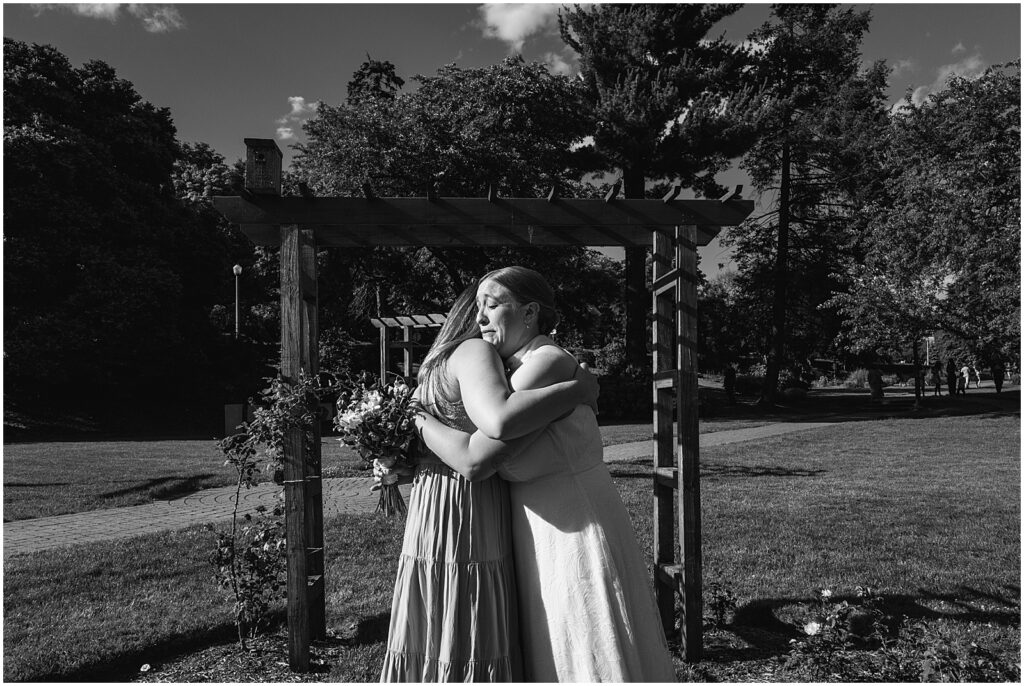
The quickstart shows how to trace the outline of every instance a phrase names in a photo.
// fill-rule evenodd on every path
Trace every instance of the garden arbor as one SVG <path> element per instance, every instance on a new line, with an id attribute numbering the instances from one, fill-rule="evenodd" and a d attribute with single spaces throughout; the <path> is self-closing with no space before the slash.
<path id="1" fill-rule="evenodd" d="M 429 192 L 424 198 L 377 198 L 367 186 L 361 198 L 280 197 L 281 154 L 273 140 L 247 138 L 246 191 L 242 196 L 213 198 L 214 206 L 258 245 L 280 246 L 281 284 L 281 375 L 290 382 L 318 372 L 316 250 L 325 247 L 420 246 L 481 247 L 503 245 L 536 246 L 652 246 L 654 254 L 653 305 L 653 411 L 655 588 L 665 632 L 672 632 L 675 592 L 683 598 L 681 642 L 686 660 L 700 660 L 702 645 L 702 607 L 696 339 L 697 246 L 706 245 L 723 226 L 736 226 L 752 212 L 754 203 L 730 194 L 720 200 L 679 199 L 678 186 L 662 200 L 618 199 L 618 183 L 601 199 L 562 199 L 553 191 L 545 198 L 499 198 L 492 190 L 486 198 L 440 198 Z M 314 446 L 305 446 L 298 431 L 286 447 L 284 477 L 287 542 L 289 658 L 292 670 L 308 671 L 310 641 L 325 636 L 324 565 L 319 433 L 314 434 Z M 674 544 L 678 535 L 681 560 L 674 561 Z M 678 438 L 673 442 L 673 423 L 678 424 Z"/>

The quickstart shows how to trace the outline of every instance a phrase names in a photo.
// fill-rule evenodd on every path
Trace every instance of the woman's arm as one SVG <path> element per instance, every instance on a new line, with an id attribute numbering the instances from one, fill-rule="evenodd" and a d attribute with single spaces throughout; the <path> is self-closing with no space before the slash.
<path id="1" fill-rule="evenodd" d="M 500 441 L 489 438 L 478 430 L 472 434 L 447 426 L 426 412 L 417 413 L 416 425 L 426 447 L 450 467 L 470 481 L 482 480 L 494 474 L 503 462 L 519 454 L 537 439 L 544 432 L 543 428 L 511 441 Z"/>
<path id="2" fill-rule="evenodd" d="M 482 339 L 472 339 L 461 344 L 449 359 L 449 369 L 458 380 L 462 398 L 468 417 L 485 436 L 497 440 L 508 440 L 520 437 L 542 428 L 555 419 L 569 412 L 578 405 L 596 403 L 598 391 L 596 378 L 578 367 L 567 354 L 563 356 L 571 361 L 572 370 L 566 375 L 569 365 L 563 363 L 556 373 L 546 375 L 542 373 L 532 380 L 531 389 L 512 393 L 505 379 L 504 367 L 493 346 Z M 548 356 L 534 356 L 539 358 L 535 366 L 531 360 L 531 369 L 547 368 L 543 362 Z"/>

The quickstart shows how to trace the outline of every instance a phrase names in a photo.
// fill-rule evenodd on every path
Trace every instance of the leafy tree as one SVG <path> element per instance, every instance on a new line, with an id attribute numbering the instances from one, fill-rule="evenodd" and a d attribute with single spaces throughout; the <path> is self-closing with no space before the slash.
<path id="1" fill-rule="evenodd" d="M 549 74 L 543 65 L 527 63 L 520 58 L 509 58 L 492 67 L 464 70 L 448 64 L 432 76 L 416 76 L 417 90 L 387 98 L 360 98 L 338 105 L 321 104 L 315 117 L 305 124 L 308 143 L 299 147 L 293 171 L 318 195 L 360 195 L 365 184 L 380 196 L 424 196 L 431 185 L 439 195 L 484 197 L 490 185 L 501 195 L 536 197 L 556 184 L 564 196 L 579 190 L 570 145 L 582 136 L 583 114 L 577 87 L 571 80 Z M 331 285 L 321 290 L 338 294 L 338 300 L 324 307 L 333 327 L 365 338 L 366 317 L 382 313 L 410 311 L 443 311 L 462 287 L 491 268 L 517 263 L 536 268 L 549 278 L 561 301 L 565 322 L 564 332 L 594 337 L 586 333 L 614 316 L 615 269 L 599 255 L 580 248 L 556 249 L 414 249 L 362 248 L 323 255 L 323 276 Z"/>
<path id="2" fill-rule="evenodd" d="M 81 411 L 117 430 L 129 430 L 135 422 L 201 426 L 204 417 L 218 416 L 211 408 L 221 400 L 213 348 L 218 333 L 210 322 L 209 311 L 221 294 L 230 298 L 230 239 L 196 209 L 195 199 L 213 188 L 212 178 L 189 173 L 183 165 L 203 166 L 215 154 L 204 146 L 179 146 L 169 111 L 146 102 L 107 64 L 91 61 L 77 69 L 55 48 L 5 39 L 4 87 L 5 235 L 4 267 L 6 397 L 23 412 L 56 420 L 59 413 Z"/>
<path id="3" fill-rule="evenodd" d="M 581 150 L 579 155 L 601 170 L 620 169 L 625 198 L 644 198 L 646 181 L 667 178 L 708 195 L 722 192 L 713 175 L 727 168 L 729 159 L 740 154 L 749 142 L 749 129 L 743 117 L 751 92 L 739 91 L 739 70 L 743 62 L 743 53 L 723 39 L 707 40 L 706 35 L 715 23 L 737 11 L 741 5 L 725 4 L 598 4 L 585 7 L 578 5 L 559 11 L 561 38 L 578 53 L 586 100 L 589 106 L 593 146 Z M 626 294 L 626 361 L 642 369 L 647 366 L 645 319 L 650 305 L 646 284 L 645 248 L 625 249 Z"/>
<path id="4" fill-rule="evenodd" d="M 405 82 L 396 74 L 395 67 L 391 62 L 374 60 L 367 53 L 367 59 L 354 74 L 352 79 L 347 86 L 347 96 L 349 102 L 356 102 L 366 99 L 393 99 L 398 91 L 403 87 Z"/>
<path id="5" fill-rule="evenodd" d="M 760 192 L 774 191 L 778 204 L 769 214 L 746 223 L 737 242 L 738 261 L 752 292 L 764 300 L 769 293 L 771 317 L 766 339 L 768 358 L 762 402 L 773 400 L 791 331 L 788 313 L 792 308 L 794 293 L 804 301 L 800 310 L 810 314 L 829 292 L 829 275 L 835 262 L 819 257 L 837 254 L 835 248 L 845 243 L 840 220 L 850 216 L 849 195 L 866 184 L 855 174 L 863 143 L 880 121 L 884 70 L 880 65 L 859 76 L 859 43 L 869 24 L 870 13 L 836 5 L 773 5 L 772 19 L 750 35 L 757 57 L 749 77 L 761 85 L 763 103 L 759 113 L 760 138 L 742 162 Z M 803 275 L 805 287 L 793 288 L 794 273 Z"/>
<path id="6" fill-rule="evenodd" d="M 8 393 L 21 400 L 62 404 L 73 389 L 105 397 L 117 390 L 135 390 L 153 379 L 171 350 L 183 343 L 174 326 L 181 286 L 162 250 L 172 239 L 171 224 L 177 212 L 169 193 L 171 165 L 177 148 L 169 112 L 144 103 L 129 83 L 117 78 L 110 66 L 94 61 L 76 69 L 56 49 L 5 39 L 4 90 L 5 178 L 5 353 Z"/>
<path id="7" fill-rule="evenodd" d="M 879 213 L 874 228 L 912 252 L 914 264 L 941 268 L 948 282 L 948 295 L 944 304 L 943 328 L 971 342 L 976 355 L 1014 359 L 1019 355 L 1020 329 L 1020 60 L 1003 67 L 992 67 L 976 80 L 953 76 L 944 90 L 930 96 L 921 106 L 904 108 L 894 119 L 894 148 L 890 159 L 892 206 Z"/>
<path id="8" fill-rule="evenodd" d="M 790 221 L 788 232 L 786 307 L 786 359 L 799 360 L 820 356 L 846 358 L 851 351 L 835 342 L 842 326 L 842 314 L 825 304 L 832 295 L 844 291 L 844 275 L 851 266 L 863 263 L 865 226 L 873 206 L 883 189 L 884 173 L 882 164 L 889 125 L 884 92 L 887 69 L 881 62 L 837 85 L 831 97 L 825 99 L 804 124 L 805 144 L 802 165 L 792 167 Z M 774 207 L 724 236 L 722 244 L 732 246 L 738 267 L 736 303 L 747 315 L 749 349 L 767 357 L 772 345 L 772 311 L 777 260 L 779 209 Z"/>

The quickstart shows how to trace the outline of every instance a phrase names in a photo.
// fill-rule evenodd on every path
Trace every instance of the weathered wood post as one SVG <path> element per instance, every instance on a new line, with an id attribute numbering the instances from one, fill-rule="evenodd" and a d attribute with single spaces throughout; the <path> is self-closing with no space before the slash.
<path id="1" fill-rule="evenodd" d="M 309 445 L 301 429 L 292 429 L 286 440 L 283 458 L 287 573 L 287 609 L 289 665 L 293 671 L 308 672 L 311 640 L 325 636 L 322 511 L 322 487 L 320 477 L 320 423 L 315 421 Z M 281 376 L 286 382 L 297 383 L 302 375 L 311 377 L 318 373 L 318 337 L 316 247 L 313 231 L 293 224 L 280 225 Z M 246 190 L 257 195 L 280 195 L 282 155 L 273 139 L 245 139 L 247 149 Z"/>
<path id="2" fill-rule="evenodd" d="M 676 279 L 671 276 L 674 238 L 662 229 L 653 231 L 653 251 L 652 334 L 654 463 L 655 467 L 653 536 L 655 544 L 655 589 L 658 608 L 665 633 L 670 636 L 674 629 L 674 606 L 678 577 L 677 569 L 673 565 L 674 560 L 676 480 L 674 465 L 673 409 L 677 393 L 675 350 L 675 325 Z"/>
<path id="3" fill-rule="evenodd" d="M 655 576 L 656 599 L 664 629 L 668 635 L 674 630 L 675 591 L 680 590 L 683 600 L 680 640 L 686 661 L 699 661 L 702 653 L 702 579 L 700 509 L 696 315 L 697 297 L 697 227 L 684 225 L 669 233 L 663 229 L 653 231 L 652 333 L 653 353 L 654 504 Z M 679 565 L 673 562 L 676 520 L 681 560 Z M 677 428 L 677 438 L 673 441 L 673 422 Z M 678 190 L 664 199 L 670 203 Z"/>
<path id="4" fill-rule="evenodd" d="M 698 661 L 702 658 L 703 637 L 702 624 L 703 620 L 701 526 L 698 413 L 699 401 L 697 374 L 697 226 L 688 225 L 676 228 L 676 262 L 680 271 L 678 283 L 678 311 L 676 329 L 679 382 L 677 401 L 677 415 L 679 450 L 679 487 L 678 491 L 679 539 L 682 567 L 683 613 L 681 633 L 684 657 L 688 661 Z"/>

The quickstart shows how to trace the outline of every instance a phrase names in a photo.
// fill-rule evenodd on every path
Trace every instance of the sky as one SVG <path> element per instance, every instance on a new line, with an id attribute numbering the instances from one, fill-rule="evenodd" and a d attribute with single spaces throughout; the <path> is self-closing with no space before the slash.
<path id="1" fill-rule="evenodd" d="M 108 63 L 150 103 L 170 109 L 181 141 L 207 143 L 231 162 L 244 156 L 243 138 L 276 138 L 289 164 L 292 144 L 302 141 L 302 122 L 314 115 L 317 101 L 337 104 L 344 99 L 347 82 L 366 57 L 394 62 L 399 76 L 429 75 L 450 62 L 464 68 L 488 66 L 511 54 L 547 63 L 552 71 L 573 74 L 576 56 L 558 37 L 557 4 L 337 4 L 3 4 L 3 36 L 21 41 L 53 45 L 76 66 L 94 58 Z M 865 64 L 882 58 L 894 69 L 888 90 L 894 105 L 909 91 L 916 101 L 939 89 L 949 75 L 977 76 L 989 66 L 1020 58 L 1020 4 L 903 4 L 877 3 L 855 7 L 872 11 L 871 29 L 861 45 Z M 709 32 L 739 42 L 769 18 L 769 5 L 748 3 Z M 715 243 L 701 251 L 703 271 L 715 272 L 718 261 L 728 263 L 728 254 Z M 746 181 L 738 169 L 719 177 L 727 186 Z"/>

